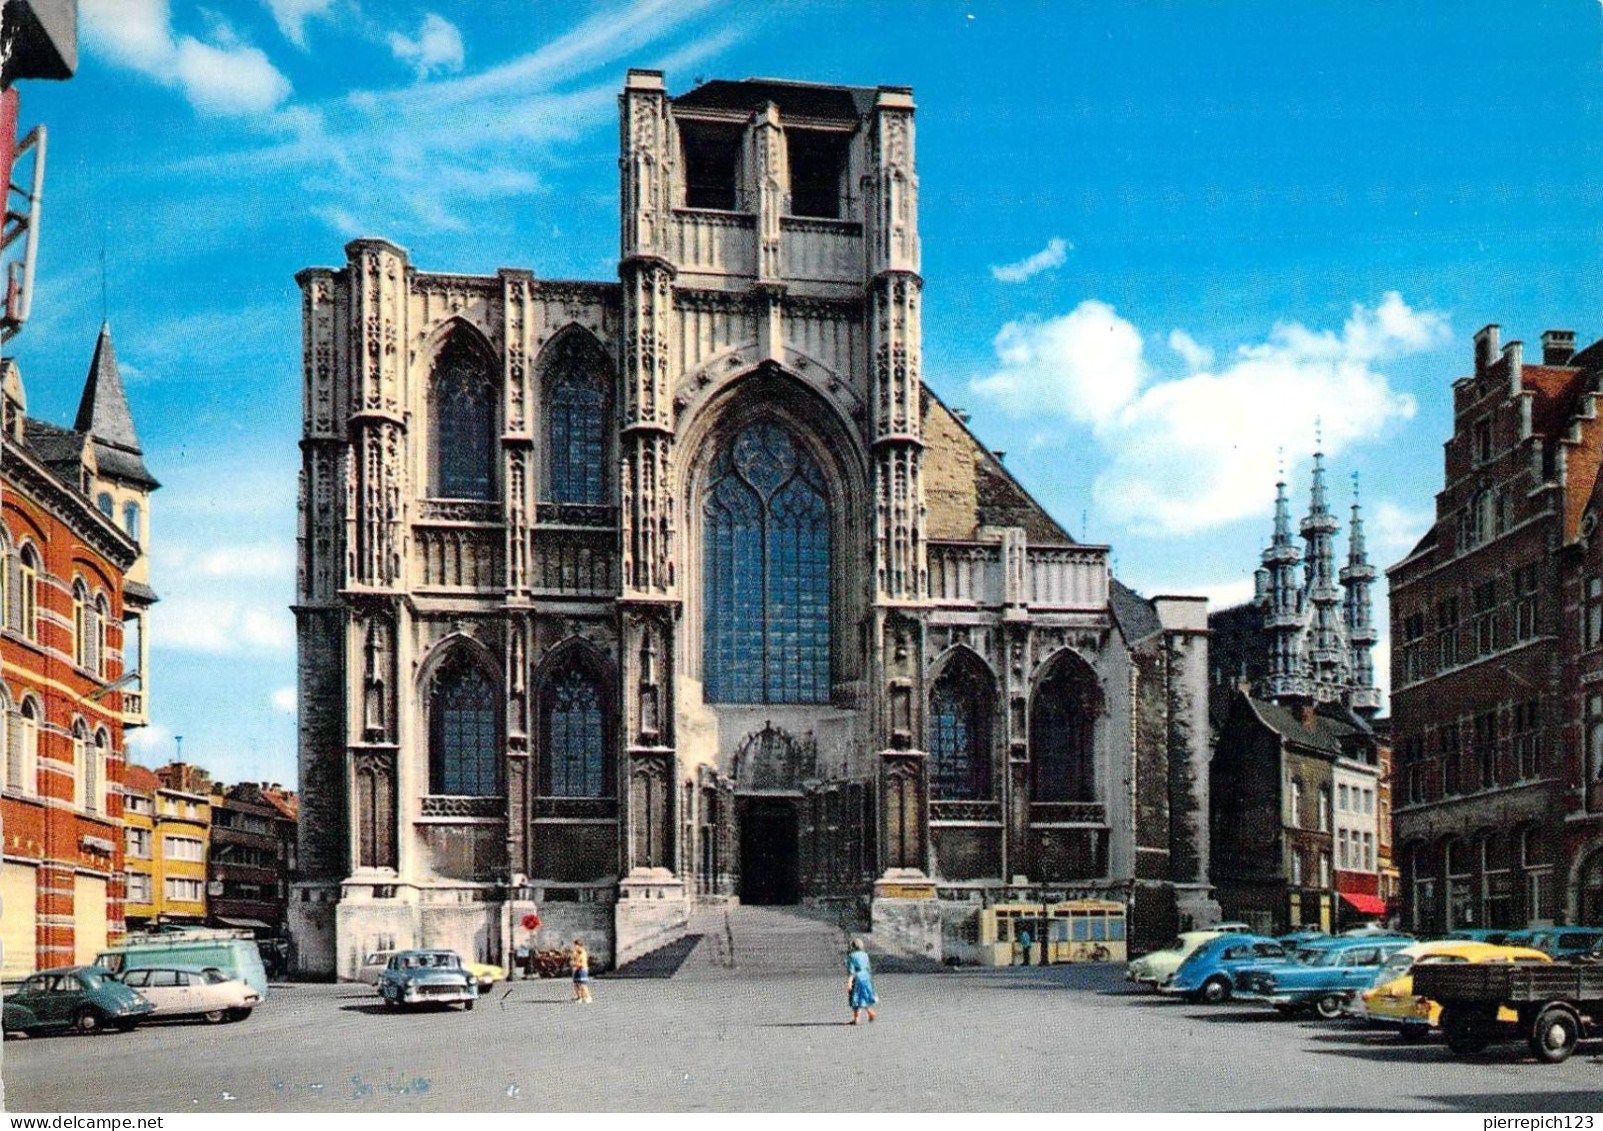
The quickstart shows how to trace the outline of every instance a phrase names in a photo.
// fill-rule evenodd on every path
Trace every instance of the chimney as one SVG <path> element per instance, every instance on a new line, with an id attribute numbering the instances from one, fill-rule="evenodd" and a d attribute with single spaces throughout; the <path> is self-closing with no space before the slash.
<path id="1" fill-rule="evenodd" d="M 1557 366 L 1568 366 L 1575 353 L 1575 331 L 1550 329 L 1542 333 L 1542 359 L 1544 365 Z"/>
<path id="2" fill-rule="evenodd" d="M 1316 727 L 1317 714 L 1315 705 L 1310 702 L 1305 702 L 1298 705 L 1298 714 L 1299 720 L 1304 727 L 1311 730 Z"/>
<path id="3" fill-rule="evenodd" d="M 1474 335 L 1475 372 L 1477 376 L 1484 375 L 1491 366 L 1499 352 L 1499 327 L 1496 323 L 1487 325 Z"/>
<path id="4" fill-rule="evenodd" d="M 1517 398 L 1523 390 L 1523 343 L 1515 339 L 1503 347 L 1502 354 L 1506 362 L 1508 382 L 1508 396 Z"/>

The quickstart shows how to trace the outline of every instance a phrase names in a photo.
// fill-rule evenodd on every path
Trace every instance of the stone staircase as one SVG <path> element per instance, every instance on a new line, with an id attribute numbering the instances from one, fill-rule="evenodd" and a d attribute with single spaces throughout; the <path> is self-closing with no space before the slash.
<path id="1" fill-rule="evenodd" d="M 843 969 L 849 935 L 828 915 L 791 907 L 732 905 L 702 909 L 692 916 L 689 931 L 703 935 L 701 943 L 679 971 L 679 978 L 734 975 L 764 977 L 831 974 Z"/>

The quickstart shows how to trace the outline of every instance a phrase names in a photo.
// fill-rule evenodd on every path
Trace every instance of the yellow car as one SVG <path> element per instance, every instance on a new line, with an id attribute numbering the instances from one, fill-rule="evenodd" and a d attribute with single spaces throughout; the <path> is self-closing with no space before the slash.
<path id="1" fill-rule="evenodd" d="M 1502 946 L 1464 940 L 1440 940 L 1415 944 L 1393 953 L 1377 974 L 1374 985 L 1360 995 L 1353 1011 L 1356 1015 L 1378 1024 L 1397 1028 L 1403 1040 L 1421 1040 L 1440 1023 L 1441 1005 L 1413 994 L 1412 970 L 1415 965 L 1433 963 L 1550 962 L 1549 956 L 1531 948 Z M 1511 1010 L 1499 1009 L 1498 1021 L 1517 1021 L 1517 1016 Z"/>
<path id="2" fill-rule="evenodd" d="M 464 967 L 477 983 L 481 993 L 489 989 L 496 983 L 506 978 L 506 971 L 500 966 L 492 964 L 475 962 L 464 962 Z"/>

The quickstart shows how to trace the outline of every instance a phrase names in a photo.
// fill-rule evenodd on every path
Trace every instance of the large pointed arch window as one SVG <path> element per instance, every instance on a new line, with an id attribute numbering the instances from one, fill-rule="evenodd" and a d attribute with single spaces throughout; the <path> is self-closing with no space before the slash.
<path id="1" fill-rule="evenodd" d="M 822 474 L 813 459 L 780 423 L 771 420 L 755 422 L 722 444 L 715 457 L 703 505 L 705 627 L 703 664 L 705 695 L 709 702 L 748 703 L 827 703 L 830 689 L 830 507 Z"/>
<path id="2" fill-rule="evenodd" d="M 542 751 L 540 790 L 541 796 L 594 798 L 605 797 L 610 791 L 607 770 L 607 743 L 605 730 L 602 689 L 598 680 L 581 667 L 568 667 L 545 682 L 541 694 Z"/>
<path id="3" fill-rule="evenodd" d="M 607 363 L 598 345 L 584 332 L 574 331 L 561 335 L 550 348 L 555 352 L 546 362 L 545 407 L 547 423 L 547 499 L 554 503 L 599 506 L 606 502 L 606 477 Z"/>
<path id="4" fill-rule="evenodd" d="M 446 341 L 434 363 L 430 388 L 431 446 L 432 458 L 431 494 L 445 498 L 489 500 L 494 497 L 496 441 L 495 383 L 491 380 L 491 358 L 466 333 L 458 331 Z"/>
<path id="5" fill-rule="evenodd" d="M 430 787 L 433 794 L 468 796 L 493 796 L 501 794 L 498 720 L 495 689 L 489 677 L 469 657 L 460 654 L 449 659 L 435 680 L 430 699 Z"/>
<path id="6" fill-rule="evenodd" d="M 1094 674 L 1084 662 L 1073 656 L 1062 656 L 1037 686 L 1030 710 L 1029 739 L 1033 776 L 1032 799 L 1037 802 L 1095 801 L 1094 748 L 1095 719 L 1100 710 L 1100 689 Z"/>
<path id="7" fill-rule="evenodd" d="M 930 734 L 930 787 L 932 800 L 984 800 L 993 797 L 991 766 L 991 720 L 993 697 L 990 681 L 981 664 L 959 656 L 947 665 L 931 691 L 929 720 Z"/>

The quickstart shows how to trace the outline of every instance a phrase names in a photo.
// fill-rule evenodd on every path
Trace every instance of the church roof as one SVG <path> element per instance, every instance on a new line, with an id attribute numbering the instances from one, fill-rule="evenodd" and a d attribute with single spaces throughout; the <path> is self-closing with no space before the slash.
<path id="1" fill-rule="evenodd" d="M 1247 694 L 1246 699 L 1263 724 L 1288 741 L 1335 756 L 1343 754 L 1352 741 L 1366 736 L 1370 731 L 1354 716 L 1343 710 L 1341 718 L 1322 710 L 1312 715 L 1307 723 L 1298 711 Z"/>
<path id="2" fill-rule="evenodd" d="M 97 341 L 74 425 L 76 431 L 89 434 L 95 442 L 98 467 L 103 475 L 120 479 L 152 489 L 159 486 L 146 468 L 122 383 L 108 324 L 103 322 Z"/>
<path id="3" fill-rule="evenodd" d="M 749 78 L 745 80 L 714 80 L 703 83 L 673 100 L 675 106 L 756 111 L 770 101 L 777 105 L 782 116 L 854 122 L 867 115 L 875 103 L 877 92 L 874 88 L 836 86 L 771 79 Z"/>
<path id="4" fill-rule="evenodd" d="M 1109 577 L 1109 599 L 1112 612 L 1127 641 L 1132 644 L 1163 631 L 1163 625 L 1153 604 L 1116 579 Z"/>

